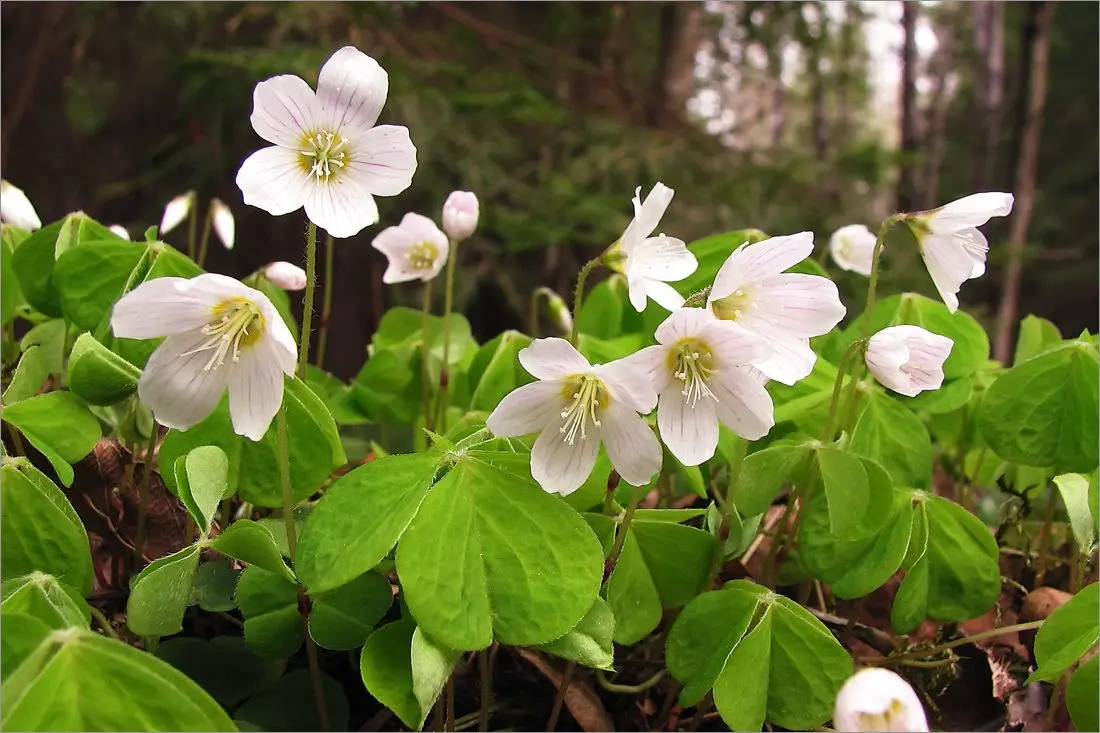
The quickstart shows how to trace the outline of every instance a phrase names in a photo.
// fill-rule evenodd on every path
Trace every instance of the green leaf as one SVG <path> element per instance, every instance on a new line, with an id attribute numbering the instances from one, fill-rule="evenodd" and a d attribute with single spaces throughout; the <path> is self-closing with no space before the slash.
<path id="1" fill-rule="evenodd" d="M 313 598 L 308 624 L 309 634 L 320 647 L 336 650 L 350 650 L 362 646 L 378 622 L 382 619 L 393 603 L 393 592 L 389 582 L 381 573 L 369 572 L 338 588 L 318 595 Z"/>
<path id="2" fill-rule="evenodd" d="M 242 573 L 237 585 L 237 599 L 238 607 L 245 618 L 244 630 L 245 640 L 252 651 L 265 659 L 284 659 L 294 654 L 301 645 L 304 638 L 304 629 L 298 603 L 298 587 L 280 576 L 256 566 L 251 566 Z"/>
<path id="3" fill-rule="evenodd" d="M 823 488 L 828 500 L 831 533 L 838 538 L 850 538 L 858 534 L 860 522 L 867 510 L 870 496 L 866 471 L 859 458 L 832 447 L 822 446 L 815 454 Z"/>
<path id="4" fill-rule="evenodd" d="M 5 612 L 0 615 L 0 679 L 5 679 L 21 665 L 23 661 L 35 651 L 44 639 L 49 636 L 53 629 L 44 622 L 26 613 Z"/>
<path id="5" fill-rule="evenodd" d="M 606 597 L 615 621 L 613 632 L 614 640 L 623 645 L 634 644 L 648 636 L 659 624 L 662 616 L 662 603 L 655 584 L 639 548 L 637 537 L 632 531 L 628 531 L 619 557 L 607 583 Z"/>
<path id="6" fill-rule="evenodd" d="M 1100 730 L 1100 672 L 1100 656 L 1095 655 L 1079 667 L 1070 678 L 1066 693 L 1066 701 L 1075 729 L 1079 731 Z"/>
<path id="7" fill-rule="evenodd" d="M 24 576 L 4 581 L 0 586 L 0 610 L 4 613 L 22 613 L 32 616 L 55 629 L 74 627 L 88 628 L 90 621 L 90 611 L 78 592 L 69 586 L 61 583 L 53 576 L 37 571 Z"/>
<path id="8" fill-rule="evenodd" d="M 481 347 L 472 361 L 467 377 L 471 395 L 469 404 L 470 410 L 482 410 L 487 412 L 493 410 L 505 396 L 516 388 L 530 382 L 533 378 L 523 369 L 518 360 L 518 353 L 532 342 L 530 337 L 510 329 L 501 334 Z"/>
<path id="9" fill-rule="evenodd" d="M 239 560 L 251 566 L 256 566 L 276 575 L 291 583 L 295 582 L 294 574 L 283 560 L 283 556 L 270 530 L 265 525 L 246 519 L 240 519 L 232 524 L 216 538 L 210 542 L 209 546 L 225 555 Z"/>
<path id="10" fill-rule="evenodd" d="M 944 622 L 964 621 L 983 614 L 994 605 L 1001 589 L 998 548 L 991 531 L 976 517 L 958 504 L 939 496 L 927 496 L 926 501 L 928 528 L 929 596 L 928 617 L 935 621 Z"/>
<path id="11" fill-rule="evenodd" d="M 201 446 L 192 450 L 184 457 L 177 459 L 174 464 L 178 494 L 182 502 L 195 521 L 201 533 L 205 535 L 209 530 L 211 522 L 228 487 L 227 481 L 229 461 L 224 451 L 216 446 Z"/>
<path id="12" fill-rule="evenodd" d="M 1053 480 L 1059 491 L 1066 509 L 1072 531 L 1080 552 L 1087 555 L 1096 544 L 1097 534 L 1089 499 L 1089 478 L 1080 474 L 1064 474 L 1053 478 Z"/>
<path id="13" fill-rule="evenodd" d="M 562 637 L 536 647 L 541 650 L 592 668 L 611 670 L 614 662 L 613 641 L 615 625 L 615 617 L 610 605 L 603 598 L 597 597 L 592 607 L 576 627 Z"/>
<path id="14" fill-rule="evenodd" d="M 133 578 L 131 592 L 127 605 L 127 624 L 131 631 L 140 636 L 168 636 L 182 631 L 182 618 L 191 599 L 191 590 L 200 555 L 199 545 L 194 545 L 154 561 Z"/>
<path id="15" fill-rule="evenodd" d="M 484 649 L 495 639 L 507 644 L 526 645 L 548 642 L 568 632 L 582 619 L 594 601 L 602 581 L 603 557 L 600 545 L 583 519 L 562 501 L 543 492 L 534 481 L 508 472 L 490 463 L 492 453 L 467 453 L 430 492 L 398 544 L 396 563 L 408 609 L 427 634 L 447 647 L 458 650 Z"/>
<path id="16" fill-rule="evenodd" d="M 907 555 L 903 562 L 903 566 L 908 566 L 907 572 L 898 588 L 891 611 L 891 624 L 895 632 L 899 634 L 908 633 L 916 629 L 927 615 L 930 594 L 927 517 L 924 504 L 914 516 L 914 524 Z"/>
<path id="17" fill-rule="evenodd" d="M 193 580 L 189 605 L 198 605 L 202 610 L 210 612 L 229 611 L 237 608 L 236 597 L 236 587 L 241 571 L 232 569 L 227 560 L 205 562 L 199 566 Z"/>
<path id="18" fill-rule="evenodd" d="M 50 363 L 45 351 L 41 346 L 33 345 L 24 352 L 19 361 L 12 376 L 9 384 L 2 396 L 3 403 L 7 407 L 35 396 L 50 376 Z"/>
<path id="19" fill-rule="evenodd" d="M 710 561 L 716 549 L 717 539 L 703 530 L 666 521 L 652 521 L 646 518 L 652 514 L 637 514 L 629 531 L 635 535 L 644 561 L 663 605 L 670 608 L 684 605 L 702 590 L 708 579 Z"/>
<path id="20" fill-rule="evenodd" d="M 48 316 L 56 318 L 62 316 L 58 294 L 53 281 L 56 243 L 64 222 L 59 221 L 35 231 L 15 249 L 12 255 L 12 267 L 18 280 L 19 287 L 27 302 L 36 310 Z"/>
<path id="21" fill-rule="evenodd" d="M 31 235 L 26 230 L 20 230 L 5 224 L 0 229 L 1 234 L 0 239 L 0 324 L 6 326 L 14 320 L 18 308 L 26 302 L 20 289 L 18 277 L 13 265 L 14 250 Z"/>
<path id="22" fill-rule="evenodd" d="M 442 689 L 450 677 L 461 654 L 438 645 L 417 628 L 412 635 L 410 654 L 411 675 L 413 692 L 420 709 L 420 719 L 417 728 L 422 728 L 428 713 L 438 698 Z"/>
<path id="23" fill-rule="evenodd" d="M 219 636 L 208 640 L 191 637 L 178 637 L 166 640 L 157 646 L 156 656 L 170 664 L 202 687 L 220 704 L 232 708 L 256 692 L 277 680 L 285 670 L 285 662 L 265 660 L 253 654 L 240 636 Z"/>
<path id="24" fill-rule="evenodd" d="M 67 384 L 72 391 L 90 404 L 101 405 L 111 405 L 121 401 L 135 393 L 141 373 L 139 369 L 101 344 L 89 333 L 84 333 L 78 338 L 73 347 L 68 362 Z"/>
<path id="25" fill-rule="evenodd" d="M 769 683 L 769 671 L 771 664 L 773 614 L 770 607 L 765 610 L 754 628 L 731 650 L 719 675 L 714 684 L 713 695 L 715 705 L 724 722 L 733 730 L 742 731 L 761 730 L 767 714 Z"/>
<path id="26" fill-rule="evenodd" d="M 318 731 L 324 729 L 318 716 L 314 693 L 308 669 L 297 669 L 286 674 L 244 702 L 235 712 L 236 719 L 249 722 L 266 731 Z M 330 676 L 322 672 L 320 678 L 330 731 L 347 731 L 350 715 L 348 701 L 341 685 Z"/>
<path id="27" fill-rule="evenodd" d="M 20 349 L 25 352 L 35 346 L 39 346 L 44 357 L 48 372 L 52 374 L 59 374 L 63 373 L 68 326 L 64 319 L 50 319 L 36 325 L 27 332 L 20 341 Z"/>
<path id="28" fill-rule="evenodd" d="M 613 275 L 596 285 L 584 296 L 576 323 L 578 332 L 600 339 L 610 339 L 620 335 L 624 303 L 624 298 L 614 290 L 613 281 L 618 276 Z"/>
<path id="29" fill-rule="evenodd" d="M 1027 680 L 1028 684 L 1039 680 L 1053 683 L 1069 668 L 1098 643 L 1100 636 L 1100 584 L 1094 582 L 1081 590 L 1047 619 L 1037 633 L 1034 645 L 1034 657 L 1038 667 Z"/>
<path id="30" fill-rule="evenodd" d="M 577 350 L 592 363 L 607 363 L 630 355 L 636 352 L 646 345 L 644 338 L 640 333 L 631 333 L 611 339 L 600 339 L 583 334 L 578 337 Z"/>
<path id="31" fill-rule="evenodd" d="M 938 390 L 925 391 L 912 398 L 900 396 L 893 397 L 898 403 L 910 409 L 932 415 L 937 415 L 951 413 L 961 409 L 970 402 L 974 394 L 974 384 L 971 378 L 961 378 L 944 382 Z"/>
<path id="32" fill-rule="evenodd" d="M 1019 332 L 1014 354 L 1013 365 L 1019 364 L 1060 344 L 1062 337 L 1057 327 L 1048 320 L 1033 315 L 1029 315 L 1020 321 Z"/>
<path id="33" fill-rule="evenodd" d="M 932 462 L 932 447 L 930 435 L 919 418 L 900 402 L 880 393 L 871 393 L 864 402 L 864 407 L 852 432 L 849 448 L 854 453 L 874 460 L 886 469 L 897 486 L 920 488 L 928 488 L 931 482 Z"/>
<path id="34" fill-rule="evenodd" d="M 6 407 L 3 413 L 4 420 L 19 428 L 28 441 L 47 457 L 65 486 L 71 486 L 74 476 L 71 464 L 84 458 L 92 449 L 101 436 L 100 424 L 80 398 L 68 392 L 59 391 L 43 394 Z"/>
<path id="35" fill-rule="evenodd" d="M 800 467 L 809 454 L 809 446 L 783 444 L 764 449 L 748 455 L 743 461 L 738 481 L 732 492 L 734 501 L 741 512 L 748 515 L 761 514 L 767 510 L 784 484 L 794 478 L 794 474 Z"/>
<path id="36" fill-rule="evenodd" d="M 61 309 L 66 318 L 81 329 L 92 330 L 104 319 L 120 296 L 132 272 L 146 250 L 146 245 L 114 238 L 114 240 L 92 241 L 69 248 L 59 256 L 54 267 L 53 280 L 58 293 Z"/>
<path id="37" fill-rule="evenodd" d="M 71 629 L 52 633 L 4 682 L 0 694 L 5 699 L 0 724 L 4 730 L 67 730 L 225 731 L 236 729 L 227 714 L 200 686 L 166 662 L 123 643 L 87 630 Z"/>
<path id="38" fill-rule="evenodd" d="M 1095 345 L 1079 341 L 1074 341 L 1028 360 L 1003 373 L 986 392 L 978 412 L 978 423 L 983 437 L 995 453 L 1010 462 L 1030 466 L 1054 466 L 1056 473 L 1086 473 L 1095 469 L 1100 458 L 1100 433 L 1098 429 L 1097 416 L 1100 405 L 1096 375 L 1100 366 Z"/>
<path id="39" fill-rule="evenodd" d="M 389 552 L 415 516 L 434 480 L 440 459 L 439 454 L 410 454 L 379 458 L 349 472 L 332 484 L 318 503 L 306 522 L 299 542 L 296 563 L 296 573 L 311 593 L 321 593 L 338 587 L 374 568 Z"/>
<path id="40" fill-rule="evenodd" d="M 415 693 L 411 660 L 411 648 L 417 625 L 410 619 L 404 619 L 381 627 L 372 633 L 365 643 L 360 656 L 360 673 L 367 691 L 386 707 L 393 711 L 405 725 L 412 729 L 418 729 L 426 715 Z"/>

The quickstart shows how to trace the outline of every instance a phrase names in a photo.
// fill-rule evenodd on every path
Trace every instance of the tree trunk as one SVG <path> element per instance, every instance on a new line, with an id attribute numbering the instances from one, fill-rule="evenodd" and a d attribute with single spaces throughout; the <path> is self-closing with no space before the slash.
<path id="1" fill-rule="evenodd" d="M 1007 365 L 1012 345 L 1017 313 L 1024 249 L 1034 203 L 1037 160 L 1045 104 L 1050 36 L 1055 6 L 1053 1 L 1029 3 L 1028 14 L 1034 23 L 1034 33 L 1031 44 L 1025 50 L 1030 60 L 1026 113 L 1019 142 L 1014 187 L 1015 202 L 1011 218 L 1004 283 L 994 342 L 994 358 Z"/>
<path id="2" fill-rule="evenodd" d="M 675 127 L 685 121 L 687 116 L 687 103 L 694 91 L 694 58 L 703 35 L 703 12 L 701 2 L 668 2 L 663 5 L 660 12 L 659 49 L 658 61 L 652 82 L 646 122 L 652 127 L 661 128 Z"/>
<path id="3" fill-rule="evenodd" d="M 939 45 L 930 63 L 929 73 L 935 84 L 927 109 L 926 120 L 926 162 L 922 185 L 922 197 L 921 208 L 927 210 L 937 206 L 939 177 L 945 145 L 946 122 L 952 96 L 947 86 L 952 69 L 955 42 L 954 29 L 958 14 L 951 12 L 942 15 L 935 32 Z"/>
<path id="4" fill-rule="evenodd" d="M 917 61 L 915 43 L 916 20 L 919 9 L 917 2 L 903 2 L 903 16 L 902 20 L 904 35 L 902 55 L 900 142 L 902 161 L 897 189 L 897 211 L 912 211 L 917 207 L 916 185 L 916 163 L 913 159 L 917 152 L 918 144 L 916 92 L 916 69 Z"/>
<path id="5" fill-rule="evenodd" d="M 993 184 L 1003 103 L 1004 81 L 1004 53 L 1003 32 L 1004 21 L 1003 2 L 983 0 L 974 4 L 974 15 L 976 48 L 979 58 L 976 91 L 977 128 L 979 144 L 979 154 L 974 173 L 974 191 L 988 190 Z"/>
<path id="6" fill-rule="evenodd" d="M 786 91 L 783 79 L 783 58 L 779 49 L 769 49 L 768 63 L 771 79 L 771 102 L 770 117 L 771 145 L 774 150 L 778 150 L 782 144 L 785 121 L 785 109 Z"/>

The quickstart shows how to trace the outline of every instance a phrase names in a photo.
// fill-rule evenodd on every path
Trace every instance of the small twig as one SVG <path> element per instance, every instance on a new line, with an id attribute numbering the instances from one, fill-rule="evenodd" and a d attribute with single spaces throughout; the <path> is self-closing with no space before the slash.
<path id="1" fill-rule="evenodd" d="M 565 697 L 572 679 L 576 666 L 575 662 L 569 661 L 563 673 L 547 724 L 546 731 L 554 731 L 556 728 Z"/>
<path id="2" fill-rule="evenodd" d="M 932 656 L 960 646 L 1011 633 L 1040 628 L 1045 620 L 1038 620 L 996 628 L 943 643 L 933 647 L 911 651 L 895 656 L 878 659 L 865 659 L 859 660 L 864 664 L 881 666 L 899 663 L 912 659 L 918 659 Z"/>
<path id="3" fill-rule="evenodd" d="M 629 685 L 614 683 L 607 679 L 605 672 L 598 668 L 595 673 L 598 683 L 602 688 L 611 692 L 619 694 L 636 694 L 649 689 L 661 681 L 667 673 L 667 669 L 661 669 L 644 682 L 633 685 Z"/>

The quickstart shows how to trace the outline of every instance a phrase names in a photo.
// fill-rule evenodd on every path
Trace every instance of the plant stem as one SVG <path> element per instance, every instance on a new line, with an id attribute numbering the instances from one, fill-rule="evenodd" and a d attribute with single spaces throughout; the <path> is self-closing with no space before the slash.
<path id="1" fill-rule="evenodd" d="M 205 218 L 198 251 L 198 257 L 196 261 L 200 268 L 204 266 L 205 259 L 207 252 L 213 221 L 213 206 L 208 206 Z"/>
<path id="2" fill-rule="evenodd" d="M 190 258 L 195 258 L 196 254 L 197 226 L 197 194 L 193 199 L 188 214 L 188 247 L 187 251 Z M 157 235 L 162 235 L 159 231 Z"/>
<path id="3" fill-rule="evenodd" d="M 572 327 L 569 340 L 572 345 L 576 346 L 578 335 L 578 318 L 583 300 L 585 284 L 590 273 L 601 264 L 601 258 L 596 258 L 587 262 L 582 268 L 579 273 L 574 293 L 574 297 L 572 319 Z"/>
<path id="4" fill-rule="evenodd" d="M 1045 717 L 1045 721 L 1044 730 L 1054 730 L 1054 721 L 1058 708 L 1061 703 L 1069 677 L 1069 673 L 1063 673 L 1056 682 L 1052 691 Z"/>
<path id="5" fill-rule="evenodd" d="M 830 402 L 824 431 L 821 438 L 823 443 L 832 443 L 835 438 L 835 420 L 843 387 L 844 379 L 850 361 L 865 343 L 861 340 L 855 340 L 845 351 L 839 363 Z"/>
<path id="6" fill-rule="evenodd" d="M 556 729 L 561 710 L 577 664 L 571 660 L 566 666 L 560 683 L 546 727 L 547 733 Z"/>
<path id="7" fill-rule="evenodd" d="M 529 325 L 530 336 L 534 339 L 539 337 L 539 303 L 543 293 L 542 288 L 536 288 L 532 293 L 530 300 Z"/>
<path id="8" fill-rule="evenodd" d="M 296 531 L 293 513 L 293 498 L 290 473 L 285 407 L 281 407 L 276 416 L 277 442 L 279 472 L 282 500 L 282 511 L 290 558 L 293 564 L 296 557 Z"/>
<path id="9" fill-rule="evenodd" d="M 453 674 L 448 679 L 445 690 L 446 700 L 446 708 L 445 725 L 444 727 L 446 731 L 455 731 L 455 688 Z"/>
<path id="10" fill-rule="evenodd" d="M 479 731 L 489 731 L 489 717 L 492 698 L 492 663 L 490 657 L 490 648 L 479 651 L 479 665 L 481 681 L 481 687 L 479 721 Z"/>
<path id="11" fill-rule="evenodd" d="M 143 552 L 146 536 L 146 526 L 148 503 L 148 497 L 153 471 L 154 454 L 157 438 L 157 426 L 155 420 L 152 425 L 151 432 L 146 452 L 142 479 L 139 485 L 139 502 L 136 535 L 134 545 L 134 557 L 135 567 L 139 567 L 143 560 Z"/>
<path id="12" fill-rule="evenodd" d="M 605 577 L 609 577 L 614 568 L 621 553 L 637 507 L 640 501 L 643 487 L 639 486 L 634 488 L 631 499 L 616 533 L 615 541 L 607 560 Z"/>
<path id="13" fill-rule="evenodd" d="M 603 670 L 597 669 L 595 673 L 599 685 L 604 689 L 617 694 L 636 694 L 642 692 L 651 688 L 661 681 L 667 673 L 667 669 L 661 669 L 644 682 L 634 685 L 617 684 L 608 680 Z"/>
<path id="14" fill-rule="evenodd" d="M 450 244 L 446 269 L 445 292 L 443 318 L 443 355 L 440 379 L 440 389 L 437 412 L 438 416 L 436 423 L 439 427 L 438 433 L 442 434 L 446 432 L 449 381 L 450 325 L 450 318 L 453 306 L 454 278 L 458 246 L 458 242 L 452 240 Z"/>
<path id="15" fill-rule="evenodd" d="M 708 589 L 712 586 L 720 571 L 725 554 L 725 542 L 729 535 L 730 511 L 730 497 L 733 493 L 738 482 L 741 469 L 747 450 L 748 441 L 738 437 L 734 452 L 729 465 L 726 491 L 722 493 L 715 489 L 715 497 L 720 513 L 720 519 L 717 536 L 718 541 L 713 554 L 708 579 L 703 589 Z"/>
<path id="16" fill-rule="evenodd" d="M 432 430 L 433 423 L 432 416 L 429 355 L 428 334 L 429 319 L 431 307 L 432 279 L 424 282 L 421 321 L 421 342 L 420 347 L 421 359 L 422 396 L 426 430 Z"/>
<path id="17" fill-rule="evenodd" d="M 300 338 L 298 367 L 297 372 L 299 376 L 303 374 L 308 361 L 314 298 L 316 281 L 317 226 L 310 220 L 307 225 L 306 246 L 306 284 L 303 299 L 303 314 Z"/>
<path id="18" fill-rule="evenodd" d="M 1048 502 L 1044 510 L 1043 521 L 1038 541 L 1038 555 L 1036 561 L 1036 568 L 1034 586 L 1038 587 L 1042 586 L 1046 570 L 1048 548 L 1050 541 L 1051 528 L 1057 503 L 1054 490 L 1052 488 L 1048 493 Z"/>
<path id="19" fill-rule="evenodd" d="M 887 665 L 904 662 L 911 659 L 918 659 L 932 656 L 959 646 L 1006 634 L 1040 628 L 1045 620 L 1037 620 L 988 630 L 940 644 L 931 648 L 918 650 L 878 660 L 860 660 L 866 664 Z"/>
<path id="20" fill-rule="evenodd" d="M 10 423 L 5 423 L 8 429 L 13 444 L 13 448 L 17 456 L 26 456 L 25 448 L 18 430 Z"/>
<path id="21" fill-rule="evenodd" d="M 305 642 L 309 672 L 318 716 L 322 732 L 331 730 L 328 714 L 316 645 L 309 633 L 307 628 L 305 635 Z M 302 624 L 306 623 L 305 616 Z"/>
<path id="22" fill-rule="evenodd" d="M 319 369 L 323 368 L 326 352 L 329 323 L 332 305 L 334 270 L 334 237 L 328 233 L 325 240 L 325 271 L 323 285 L 323 302 L 320 322 L 316 365 Z"/>
<path id="23" fill-rule="evenodd" d="M 112 625 L 101 611 L 92 604 L 88 603 L 87 606 L 89 609 L 91 614 L 97 621 L 105 633 L 113 639 L 120 640 L 119 636 Z"/>
<path id="24" fill-rule="evenodd" d="M 864 320 L 862 330 L 862 339 L 870 338 L 870 333 L 873 309 L 875 304 L 881 254 L 884 246 L 886 234 L 892 226 L 902 219 L 904 215 L 893 215 L 884 220 L 877 235 L 873 255 L 871 273 L 869 277 L 867 296 L 864 313 Z"/>

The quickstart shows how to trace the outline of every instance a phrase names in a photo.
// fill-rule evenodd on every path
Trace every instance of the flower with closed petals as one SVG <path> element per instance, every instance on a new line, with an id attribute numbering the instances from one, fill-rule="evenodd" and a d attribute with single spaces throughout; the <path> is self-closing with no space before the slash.
<path id="1" fill-rule="evenodd" d="M 213 228 L 226 250 L 232 250 L 235 243 L 235 220 L 232 212 L 226 204 L 215 197 L 210 203 Z"/>
<path id="2" fill-rule="evenodd" d="M 158 235 L 162 236 L 178 226 L 187 218 L 197 196 L 193 190 L 175 197 L 166 205 L 162 215 L 162 219 L 158 231 Z"/>
<path id="3" fill-rule="evenodd" d="M 809 338 L 827 333 L 837 325 L 845 313 L 836 285 L 826 277 L 784 272 L 809 256 L 813 249 L 813 233 L 803 232 L 793 235 L 774 237 L 756 243 L 743 245 L 733 252 L 719 270 L 709 294 L 707 305 L 720 319 L 731 320 L 766 340 L 773 349 L 771 357 L 755 365 L 767 377 L 791 386 L 812 372 L 816 357 L 809 344 Z"/>
<path id="4" fill-rule="evenodd" d="M 304 289 L 307 283 L 307 275 L 303 269 L 291 263 L 283 261 L 268 263 L 263 270 L 264 276 L 273 284 L 287 291 L 296 291 Z"/>
<path id="5" fill-rule="evenodd" d="M 466 239 L 473 234 L 477 227 L 479 216 L 479 203 L 475 194 L 467 191 L 454 191 L 448 197 L 444 205 L 442 215 L 443 229 L 451 239 L 457 243 Z"/>
<path id="6" fill-rule="evenodd" d="M 765 341 L 732 322 L 719 320 L 706 308 L 682 308 L 673 312 L 656 330 L 658 345 L 648 347 L 626 359 L 647 375 L 658 395 L 657 423 L 661 439 L 681 463 L 692 467 L 713 457 L 719 438 L 719 422 L 747 440 L 756 440 L 765 436 L 774 424 L 773 405 L 760 374 L 750 364 L 769 358 L 772 350 Z"/>
<path id="7" fill-rule="evenodd" d="M 486 421 L 487 428 L 497 437 L 513 437 L 539 432 L 531 453 L 531 474 L 546 492 L 567 495 L 581 486 L 593 470 L 601 442 L 605 445 L 612 466 L 627 483 L 637 486 L 646 485 L 661 468 L 662 454 L 659 442 L 640 413 L 650 413 L 658 399 L 647 377 L 624 359 L 601 365 L 591 365 L 568 341 L 558 338 L 538 339 L 518 353 L 520 364 L 539 381 L 519 387 L 502 400 Z"/>
<path id="8" fill-rule="evenodd" d="M 108 227 L 109 230 L 117 236 L 128 241 L 132 239 L 127 229 L 120 225 L 116 224 Z"/>
<path id="9" fill-rule="evenodd" d="M 407 213 L 399 225 L 386 228 L 373 239 L 372 246 L 388 258 L 388 267 L 383 276 L 383 282 L 389 284 L 419 279 L 426 282 L 437 276 L 447 259 L 450 244 L 446 235 L 427 217 L 414 213 Z"/>
<path id="10" fill-rule="evenodd" d="M 258 135 L 274 145 L 252 154 L 243 164 L 235 178 L 246 203 L 278 216 L 304 208 L 308 218 L 335 238 L 349 238 L 379 219 L 375 196 L 396 196 L 410 185 L 416 166 L 416 152 L 406 127 L 375 124 L 388 94 L 388 75 L 373 58 L 348 45 L 334 53 L 320 70 L 316 92 L 301 78 L 291 75 L 276 76 L 256 85 L 251 123 Z"/>
<path id="11" fill-rule="evenodd" d="M 216 274 L 205 274 L 189 279 L 170 277 L 149 280 L 122 297 L 114 306 L 111 323 L 116 337 L 142 339 L 166 337 L 150 358 L 138 383 L 138 397 L 150 407 L 156 420 L 167 427 L 186 430 L 209 416 L 228 389 L 231 420 L 235 432 L 257 442 L 262 439 L 282 402 L 285 375 L 294 375 L 297 353 L 295 341 L 276 309 L 264 294 L 228 277 Z"/>
<path id="12" fill-rule="evenodd" d="M 852 224 L 840 228 L 830 237 L 830 253 L 833 260 L 844 270 L 855 272 L 864 276 L 870 276 L 872 270 L 873 256 L 876 243 L 876 236 L 866 226 L 859 224 Z"/>
<path id="13" fill-rule="evenodd" d="M 33 231 L 41 228 L 41 221 L 33 205 L 22 189 L 17 187 L 5 180 L 0 180 L 0 221 L 28 231 Z"/>
<path id="14" fill-rule="evenodd" d="M 926 266 L 938 292 L 951 313 L 958 309 L 958 295 L 962 282 L 982 276 L 985 271 L 985 263 L 989 247 L 986 237 L 976 228 L 985 224 L 992 217 L 1007 216 L 1011 211 L 1014 199 L 1011 193 L 985 192 L 968 196 L 927 212 L 922 212 L 906 217 L 905 221 L 916 239 Z"/>
<path id="15" fill-rule="evenodd" d="M 684 298 L 668 283 L 681 280 L 689 276 L 697 269 L 698 263 L 683 241 L 666 235 L 650 236 L 657 227 L 674 194 L 673 190 L 658 181 L 644 201 L 640 197 L 642 187 L 637 187 L 633 201 L 635 216 L 609 254 L 609 264 L 627 278 L 630 302 L 637 311 L 644 311 L 648 297 L 670 311 L 683 306 Z"/>
<path id="16" fill-rule="evenodd" d="M 861 670 L 846 681 L 836 699 L 833 721 L 833 727 L 837 732 L 877 733 L 925 732 L 929 730 L 925 712 L 913 688 L 899 675 L 889 670 L 877 667 L 869 667 Z"/>
<path id="17" fill-rule="evenodd" d="M 879 383 L 891 390 L 912 398 L 922 391 L 939 389 L 944 379 L 943 366 L 954 345 L 951 339 L 912 325 L 900 325 L 883 329 L 872 336 L 868 342 L 865 358 L 868 369 Z"/>

